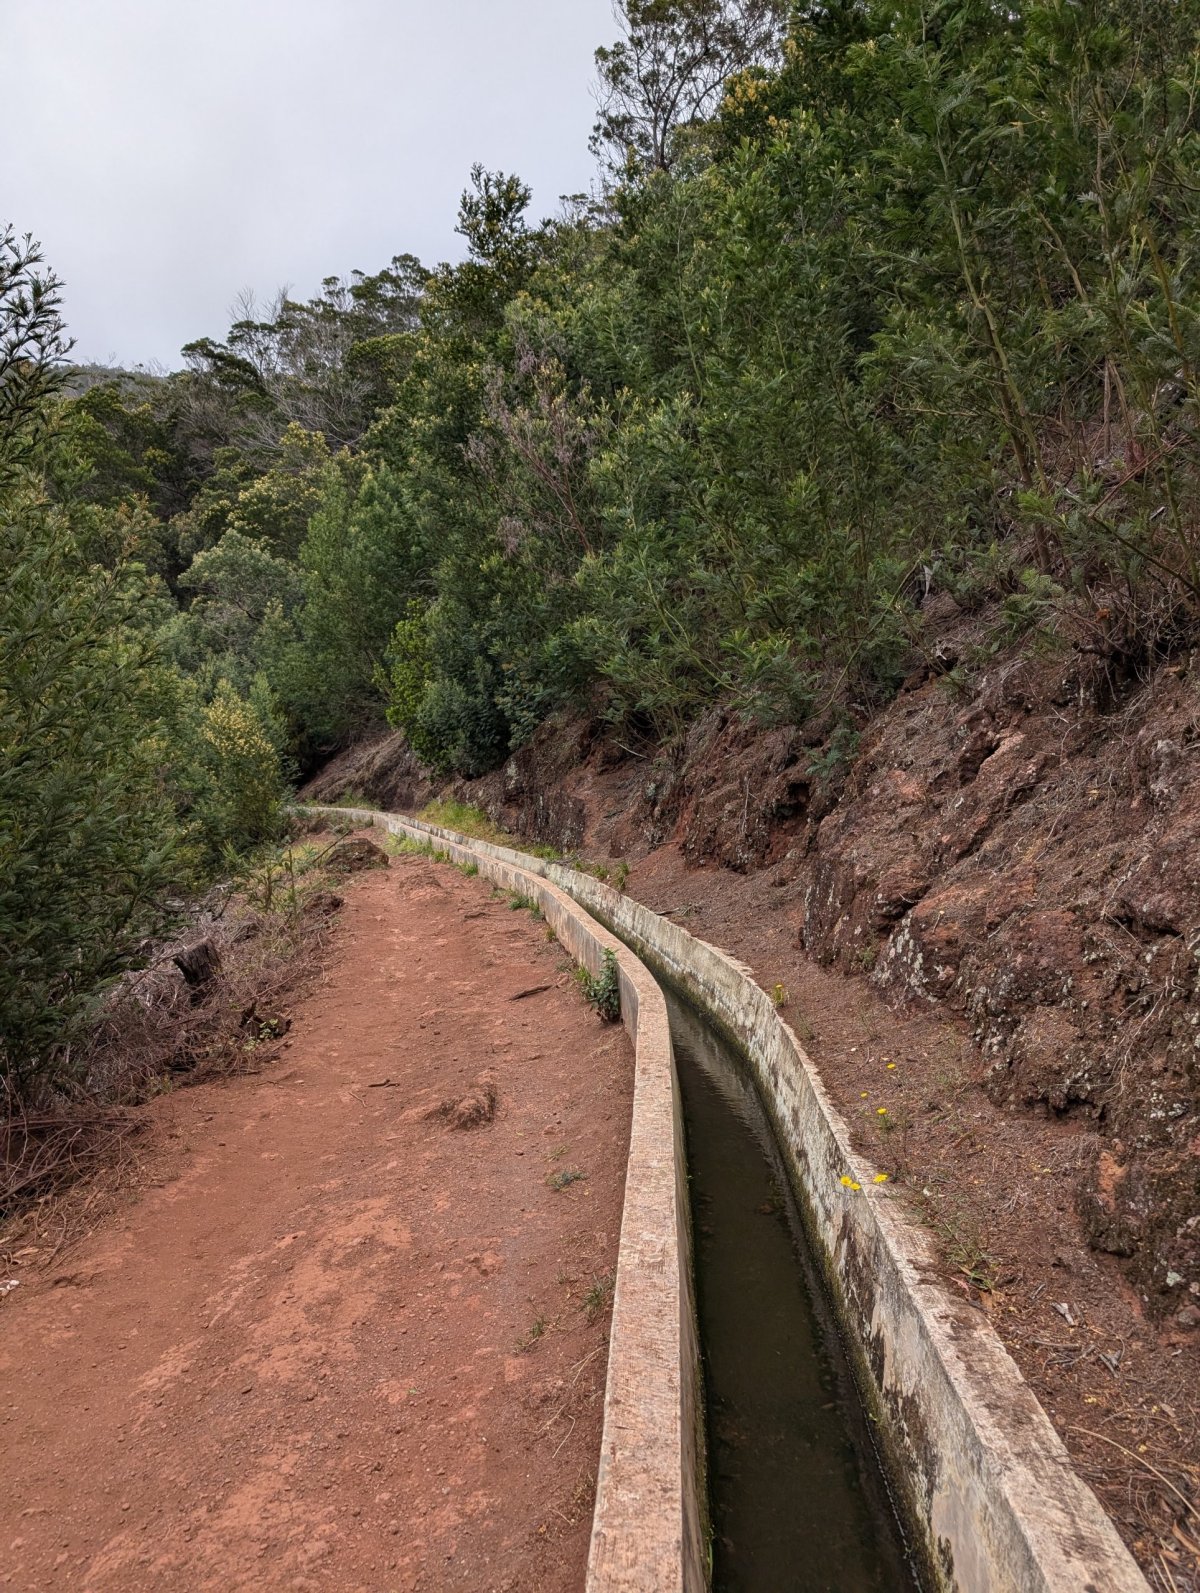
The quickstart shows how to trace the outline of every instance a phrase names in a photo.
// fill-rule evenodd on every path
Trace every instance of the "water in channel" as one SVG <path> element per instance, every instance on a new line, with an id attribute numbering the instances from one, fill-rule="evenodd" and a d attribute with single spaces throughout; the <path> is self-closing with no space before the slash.
<path id="1" fill-rule="evenodd" d="M 714 1593 L 904 1593 L 918 1588 L 830 1310 L 822 1291 L 766 1113 L 740 1060 L 692 1009 L 668 990 L 672 1036 L 683 1101 L 693 1219 L 697 1304 L 705 1383 Z"/>

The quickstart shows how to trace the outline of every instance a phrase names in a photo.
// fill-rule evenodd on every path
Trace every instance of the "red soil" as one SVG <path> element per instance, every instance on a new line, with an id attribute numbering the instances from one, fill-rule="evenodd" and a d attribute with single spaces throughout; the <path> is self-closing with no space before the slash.
<path id="1" fill-rule="evenodd" d="M 260 1588 L 563 1590 L 582 1586 L 600 1434 L 608 1317 L 607 1281 L 615 1267 L 632 1085 L 632 1054 L 622 1030 L 601 1026 L 581 1002 L 543 925 L 491 898 L 486 884 L 425 860 L 402 859 L 353 883 L 324 985 L 298 1004 L 284 1060 L 263 1075 L 176 1092 L 147 1107 L 155 1138 L 147 1188 L 122 1211 L 3 1300 L 0 1490 L 7 1518 L 0 1581 L 23 1588 L 145 1589 Z M 458 1129 L 443 1105 L 487 1093 L 486 1073 L 499 1093 L 493 1120 Z M 549 1180 L 568 1169 L 587 1175 L 557 1190 Z"/>

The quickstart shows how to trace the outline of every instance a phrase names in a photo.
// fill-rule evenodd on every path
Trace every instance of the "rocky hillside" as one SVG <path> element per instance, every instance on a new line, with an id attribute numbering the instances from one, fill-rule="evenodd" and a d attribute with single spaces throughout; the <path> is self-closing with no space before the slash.
<path id="1" fill-rule="evenodd" d="M 454 788 L 512 832 L 571 851 L 636 861 L 667 847 L 694 869 L 726 869 L 761 881 L 764 912 L 783 906 L 795 948 L 852 978 L 866 980 L 896 1008 L 924 1008 L 964 1019 L 982 1063 L 979 1075 L 991 1101 L 1011 1114 L 1083 1118 L 1090 1152 L 1073 1194 L 1091 1246 L 1120 1258 L 1149 1312 L 1186 1331 L 1200 1326 L 1200 673 L 1186 657 L 1152 669 L 1129 668 L 1118 646 L 1022 645 L 970 671 L 957 665 L 987 633 L 986 620 L 947 611 L 939 651 L 851 741 L 818 723 L 806 730 L 757 730 L 729 712 L 712 712 L 672 751 L 638 759 L 579 722 L 554 725 L 496 774 Z M 397 737 L 346 757 L 313 789 L 323 796 L 352 788 L 387 806 L 416 807 L 432 790 Z"/>

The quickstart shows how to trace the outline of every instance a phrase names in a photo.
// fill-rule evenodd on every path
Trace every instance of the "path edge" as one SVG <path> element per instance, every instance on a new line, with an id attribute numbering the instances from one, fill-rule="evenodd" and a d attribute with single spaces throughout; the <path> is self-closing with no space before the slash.
<path id="1" fill-rule="evenodd" d="M 691 1233 L 683 1127 L 665 998 L 654 976 L 635 952 L 545 874 L 541 861 L 405 818 L 372 810 L 311 806 L 304 811 L 376 826 L 420 842 L 433 840 L 453 863 L 474 864 L 493 884 L 534 901 L 565 951 L 595 976 L 602 971 L 606 952 L 617 960 L 622 1021 L 635 1047 L 635 1074 L 625 1192 L 613 1295 L 601 1449 L 585 1593 L 703 1593 L 708 1585 L 707 1515 L 700 1363 L 692 1278 Z"/>

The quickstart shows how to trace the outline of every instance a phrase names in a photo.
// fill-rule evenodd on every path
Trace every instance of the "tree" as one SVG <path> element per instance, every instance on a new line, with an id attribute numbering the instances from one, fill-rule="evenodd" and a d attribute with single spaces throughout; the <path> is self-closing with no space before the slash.
<path id="1" fill-rule="evenodd" d="M 624 36 L 612 46 L 596 50 L 598 116 L 591 138 L 591 149 L 617 175 L 631 164 L 643 170 L 670 170 L 677 156 L 679 130 L 705 121 L 715 112 L 729 77 L 748 68 L 772 64 L 781 48 L 787 7 L 782 0 L 617 0 L 614 10 Z"/>
<path id="2" fill-rule="evenodd" d="M 83 562 L 64 517 L 32 491 L 8 489 L 0 514 L 0 898 L 0 1070 L 14 1094 L 29 1096 L 64 1063 L 73 1025 L 103 982 L 129 964 L 159 913 L 162 893 L 174 878 L 175 816 L 159 775 L 169 751 L 156 734 L 168 681 L 155 666 L 153 644 L 129 625 L 140 594 L 132 571 L 102 571 Z"/>
<path id="3" fill-rule="evenodd" d="M 502 325 L 506 304 L 525 285 L 537 255 L 539 235 L 525 220 L 532 190 L 515 175 L 488 171 L 478 162 L 471 170 L 470 187 L 461 194 L 456 231 L 468 241 L 468 259 L 453 267 L 444 267 L 430 279 L 422 317 L 423 328 L 445 338 L 485 340 Z"/>
<path id="4" fill-rule="evenodd" d="M 307 301 L 293 300 L 284 288 L 267 305 L 261 305 L 252 293 L 244 293 L 235 306 L 235 320 L 224 343 L 205 337 L 184 346 L 188 375 L 178 383 L 177 402 L 201 449 L 233 443 L 250 452 L 269 453 L 290 425 L 324 434 L 335 447 L 357 444 L 379 408 L 390 401 L 407 365 L 406 351 L 417 322 L 427 274 L 415 255 L 397 255 L 386 269 L 371 276 L 355 270 L 349 279 L 327 276 L 318 295 Z"/>
<path id="5" fill-rule="evenodd" d="M 83 557 L 65 513 L 51 503 L 31 467 L 54 418 L 53 399 L 69 344 L 60 319 L 58 281 L 43 269 L 40 248 L 7 228 L 0 232 L 0 946 L 0 1077 L 11 1094 L 29 1098 L 61 1062 L 72 1024 L 102 981 L 125 966 L 154 915 L 156 897 L 168 877 L 175 827 L 157 778 L 158 757 L 151 733 L 163 677 L 153 669 L 148 641 L 128 624 L 138 594 L 135 570 L 97 568 Z"/>
<path id="6" fill-rule="evenodd" d="M 312 517 L 298 560 L 304 600 L 289 629 L 268 615 L 267 633 L 261 640 L 262 661 L 281 706 L 295 728 L 297 748 L 304 762 L 315 752 L 325 752 L 384 719 L 384 665 L 394 626 L 412 599 L 428 593 L 428 562 L 408 480 L 381 462 L 369 468 L 347 463 L 329 474 L 319 508 Z"/>
<path id="7" fill-rule="evenodd" d="M 29 459 L 51 416 L 48 400 L 61 384 L 62 364 L 72 346 L 61 320 L 61 285 L 54 273 L 42 270 L 44 259 L 40 246 L 28 235 L 19 239 L 11 224 L 0 227 L 0 488 L 12 480 Z"/>
<path id="8" fill-rule="evenodd" d="M 163 641 L 176 661 L 191 674 L 220 676 L 247 690 L 264 661 L 260 654 L 260 634 L 269 614 L 286 620 L 300 604 L 304 593 L 300 573 L 292 563 L 275 555 L 266 543 L 230 528 L 213 547 L 202 551 L 180 579 L 181 589 L 194 595 L 188 608 L 174 615 L 164 628 Z"/>

